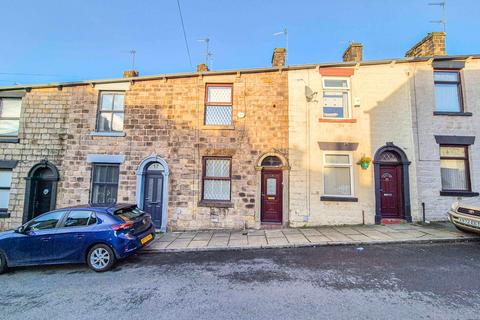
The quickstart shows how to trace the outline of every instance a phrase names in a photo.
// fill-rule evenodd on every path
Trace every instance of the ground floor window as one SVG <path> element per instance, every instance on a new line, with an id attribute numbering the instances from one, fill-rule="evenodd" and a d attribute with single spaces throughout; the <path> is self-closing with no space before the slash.
<path id="1" fill-rule="evenodd" d="M 8 207 L 9 203 L 9 198 L 12 179 L 12 170 L 10 169 L 0 169 L 0 213 L 3 212 L 7 212 Z"/>
<path id="2" fill-rule="evenodd" d="M 94 164 L 93 167 L 92 182 L 91 203 L 98 204 L 111 204 L 116 203 L 117 199 L 118 184 L 119 178 L 119 164 Z"/>
<path id="3" fill-rule="evenodd" d="M 230 201 L 231 197 L 231 158 L 217 157 L 203 157 L 203 172 L 202 176 L 203 186 L 203 194 L 202 196 L 203 200 L 212 201 Z"/>
<path id="4" fill-rule="evenodd" d="M 440 158 L 441 176 L 442 190 L 447 191 L 471 191 L 470 182 L 468 154 L 468 146 L 462 146 L 456 145 L 452 146 L 444 145 L 440 145 Z"/>
<path id="5" fill-rule="evenodd" d="M 353 171 L 351 154 L 335 152 L 337 153 L 324 153 L 324 196 L 337 196 L 342 197 L 349 196 L 353 196 Z"/>

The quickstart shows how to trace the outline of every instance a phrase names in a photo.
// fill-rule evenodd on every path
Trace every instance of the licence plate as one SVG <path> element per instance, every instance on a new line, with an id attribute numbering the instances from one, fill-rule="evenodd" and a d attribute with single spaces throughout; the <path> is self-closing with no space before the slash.
<path id="1" fill-rule="evenodd" d="M 468 219 L 463 218 L 459 218 L 458 221 L 463 224 L 472 226 L 477 227 L 479 227 L 480 229 L 480 222 L 478 221 L 476 221 Z"/>
<path id="2" fill-rule="evenodd" d="M 150 234 L 141 239 L 141 244 L 143 245 L 147 243 L 148 242 L 153 239 L 153 238 L 152 234 Z"/>

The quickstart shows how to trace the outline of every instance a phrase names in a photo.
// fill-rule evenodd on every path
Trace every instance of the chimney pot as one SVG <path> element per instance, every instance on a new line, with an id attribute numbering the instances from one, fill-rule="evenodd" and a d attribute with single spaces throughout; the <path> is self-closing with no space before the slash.
<path id="1" fill-rule="evenodd" d="M 209 71 L 209 70 L 208 66 L 204 63 L 200 64 L 198 64 L 197 67 L 197 72 L 205 72 Z"/>
<path id="2" fill-rule="evenodd" d="M 350 43 L 350 44 L 343 54 L 343 61 L 346 62 L 358 62 L 362 61 L 363 57 L 363 45 L 360 43 Z"/>
<path id="3" fill-rule="evenodd" d="M 123 77 L 125 78 L 138 77 L 139 75 L 139 71 L 137 70 L 128 70 L 123 72 Z"/>
<path id="4" fill-rule="evenodd" d="M 275 48 L 273 52 L 272 58 L 271 62 L 273 67 L 285 66 L 286 59 L 286 55 L 287 53 L 285 48 Z"/>
<path id="5" fill-rule="evenodd" d="M 446 32 L 432 32 L 427 34 L 424 38 L 413 46 L 405 55 L 405 57 L 419 57 L 438 56 L 442 56 L 446 55 L 445 40 L 446 36 Z"/>

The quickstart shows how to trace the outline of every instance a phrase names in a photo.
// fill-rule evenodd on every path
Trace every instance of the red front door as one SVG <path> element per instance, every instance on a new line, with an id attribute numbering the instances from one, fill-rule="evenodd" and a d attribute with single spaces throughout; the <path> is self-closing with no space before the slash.
<path id="1" fill-rule="evenodd" d="M 380 166 L 380 186 L 381 208 L 381 218 L 402 218 L 402 206 L 401 183 L 401 166 Z"/>
<path id="2" fill-rule="evenodd" d="M 282 170 L 270 170 L 266 169 L 262 171 L 261 203 L 261 222 L 269 222 L 282 223 L 282 195 L 283 191 L 282 182 Z"/>

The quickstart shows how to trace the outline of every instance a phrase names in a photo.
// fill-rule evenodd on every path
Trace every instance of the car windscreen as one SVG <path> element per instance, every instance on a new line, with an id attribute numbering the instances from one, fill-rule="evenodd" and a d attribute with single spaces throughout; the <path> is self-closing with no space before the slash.
<path id="1" fill-rule="evenodd" d="M 127 222 L 127 221 L 131 221 L 135 220 L 139 217 L 143 216 L 146 213 L 137 207 L 127 207 L 129 208 L 124 208 L 114 211 L 114 215 L 119 217 L 123 220 Z"/>

